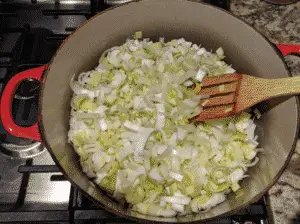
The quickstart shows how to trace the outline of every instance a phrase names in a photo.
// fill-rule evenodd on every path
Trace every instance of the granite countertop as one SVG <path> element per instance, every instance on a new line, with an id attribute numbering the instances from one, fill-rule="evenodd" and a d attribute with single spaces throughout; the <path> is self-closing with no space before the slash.
<path id="1" fill-rule="evenodd" d="M 300 0 L 296 3 L 288 5 L 275 5 L 267 3 L 261 0 L 231 0 L 231 4 L 230 6 L 232 13 L 244 20 L 248 23 L 256 28 L 274 43 L 288 44 L 289 43 L 300 44 Z M 294 154 L 287 168 L 276 184 L 272 187 L 268 193 L 269 214 L 271 222 L 282 224 L 300 224 L 300 140 L 299 140 Z M 285 57 L 286 62 L 293 76 L 294 75 L 300 75 L 300 56 L 289 55 Z"/>

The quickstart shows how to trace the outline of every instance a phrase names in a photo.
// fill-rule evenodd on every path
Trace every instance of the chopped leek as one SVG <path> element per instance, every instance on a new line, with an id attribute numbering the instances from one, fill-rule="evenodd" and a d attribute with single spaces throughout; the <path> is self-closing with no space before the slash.
<path id="1" fill-rule="evenodd" d="M 222 48 L 217 49 L 215 53 L 209 52 L 205 49 L 182 38 L 167 42 L 162 38 L 155 42 L 143 38 L 142 32 L 138 31 L 122 45 L 104 51 L 99 60 L 99 64 L 94 70 L 80 73 L 77 80 L 72 79 L 71 86 L 74 94 L 71 103 L 72 109 L 68 137 L 80 158 L 80 163 L 87 176 L 93 178 L 95 183 L 118 199 L 123 198 L 132 205 L 132 209 L 143 214 L 155 216 L 172 217 L 179 215 L 208 210 L 226 199 L 225 195 L 230 191 L 235 192 L 240 188 L 240 181 L 246 177 L 245 173 L 248 167 L 254 166 L 259 160 L 257 156 L 263 149 L 257 149 L 258 144 L 255 132 L 256 126 L 248 113 L 224 119 L 203 122 L 196 125 L 189 123 L 189 119 L 202 112 L 202 107 L 198 106 L 200 99 L 204 99 L 201 106 L 207 106 L 210 100 L 208 96 L 198 96 L 204 77 L 236 72 L 224 62 L 224 52 Z M 219 86 L 220 93 L 224 92 L 225 86 Z M 259 119 L 260 115 L 256 110 L 256 115 Z M 224 112 L 230 112 L 231 107 Z"/>

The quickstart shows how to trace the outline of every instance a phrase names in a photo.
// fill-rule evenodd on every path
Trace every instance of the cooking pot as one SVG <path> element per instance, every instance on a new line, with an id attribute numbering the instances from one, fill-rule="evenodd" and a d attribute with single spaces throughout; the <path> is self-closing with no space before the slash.
<path id="1" fill-rule="evenodd" d="M 228 200 L 213 208 L 208 212 L 172 218 L 153 217 L 140 214 L 124 207 L 111 198 L 91 181 L 82 171 L 77 155 L 68 141 L 67 135 L 69 128 L 71 89 L 69 84 L 73 75 L 93 69 L 97 64 L 101 53 L 108 48 L 121 44 L 136 31 L 143 31 L 144 36 L 156 40 L 160 37 L 164 37 L 168 40 L 183 37 L 187 40 L 201 45 L 208 49 L 216 50 L 220 45 L 225 51 L 227 63 L 232 64 L 237 71 L 265 78 L 280 78 L 290 76 L 280 53 L 267 39 L 244 22 L 225 11 L 207 4 L 186 0 L 142 0 L 109 9 L 93 17 L 66 39 L 57 52 L 50 64 L 19 73 L 10 80 L 3 91 L 1 107 L 1 113 L 3 125 L 9 133 L 18 137 L 31 139 L 42 142 L 50 152 L 54 160 L 68 180 L 75 186 L 83 191 L 91 199 L 107 210 L 118 215 L 137 221 L 152 222 L 185 222 L 204 221 L 224 215 L 229 215 L 257 200 L 264 195 L 280 176 L 292 155 L 298 135 L 299 115 L 299 103 L 296 97 L 283 98 L 269 101 L 264 104 L 268 110 L 257 123 L 257 133 L 259 137 L 260 146 L 266 151 L 259 155 L 260 160 L 258 164 L 249 170 L 250 177 L 243 180 L 241 184 L 242 188 L 235 194 L 230 194 Z M 39 116 L 38 123 L 30 127 L 19 127 L 13 121 L 11 113 L 11 104 L 14 92 L 20 82 L 27 78 L 38 79 L 41 83 L 41 93 L 39 99 Z M 279 46 L 285 54 L 300 48 L 287 46 Z"/>

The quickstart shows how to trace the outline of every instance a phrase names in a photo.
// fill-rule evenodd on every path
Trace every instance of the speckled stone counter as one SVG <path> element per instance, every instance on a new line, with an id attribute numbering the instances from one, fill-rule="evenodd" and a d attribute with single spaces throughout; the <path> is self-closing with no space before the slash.
<path id="1" fill-rule="evenodd" d="M 300 44 L 300 1 L 294 4 L 277 6 L 277 5 L 269 4 L 261 0 L 231 0 L 231 11 L 236 15 L 248 23 L 256 28 L 274 43 L 289 43 Z M 269 191 L 268 196 L 270 223 L 283 224 L 300 224 L 300 141 L 298 141 L 297 148 L 287 168 L 277 183 Z M 285 59 L 290 70 L 293 75 L 300 75 L 300 56 L 288 55 Z"/>

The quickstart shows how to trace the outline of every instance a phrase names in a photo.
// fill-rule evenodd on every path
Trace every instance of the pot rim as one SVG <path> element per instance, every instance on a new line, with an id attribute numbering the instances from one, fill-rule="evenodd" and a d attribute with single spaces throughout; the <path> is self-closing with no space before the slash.
<path id="1" fill-rule="evenodd" d="M 102 204 L 102 203 L 91 196 L 84 190 L 77 185 L 69 176 L 64 170 L 57 159 L 50 146 L 44 133 L 43 117 L 42 112 L 42 102 L 44 91 L 44 83 L 46 82 L 48 74 L 54 59 L 58 53 L 64 46 L 73 35 L 76 32 L 92 20 L 105 13 L 113 10 L 124 5 L 133 4 L 139 2 L 146 1 L 144 0 L 133 0 L 133 1 L 114 6 L 104 10 L 98 13 L 86 21 L 82 24 L 71 34 L 63 41 L 49 63 L 49 65 L 42 75 L 41 82 L 42 83 L 40 93 L 38 107 L 39 120 L 38 124 L 39 130 L 41 136 L 41 140 L 49 152 L 56 165 L 58 166 L 60 170 L 69 182 L 83 193 L 88 199 L 97 204 L 102 208 L 107 211 L 124 218 L 135 221 L 139 222 L 148 223 L 169 223 L 171 222 L 158 221 L 150 220 L 124 214 L 114 209 L 112 209 Z M 267 193 L 267 192 L 276 182 L 285 170 L 294 152 L 297 143 L 300 124 L 300 105 L 298 96 L 293 96 L 296 98 L 297 114 L 297 127 L 294 138 L 292 146 L 285 162 L 277 174 L 270 182 L 264 190 L 260 192 L 257 196 L 252 198 L 236 208 L 216 216 L 199 220 L 191 221 L 178 221 L 178 223 L 202 223 L 224 217 L 236 214 L 239 211 L 254 203 Z M 238 20 L 246 25 L 255 32 L 259 34 L 275 51 L 284 65 L 290 77 L 292 76 L 282 55 L 278 48 L 271 42 L 258 30 L 245 21 L 241 19 L 237 16 L 226 10 L 213 5 L 195 0 L 183 0 L 187 1 L 205 5 L 212 8 L 219 10 L 229 15 Z"/>

